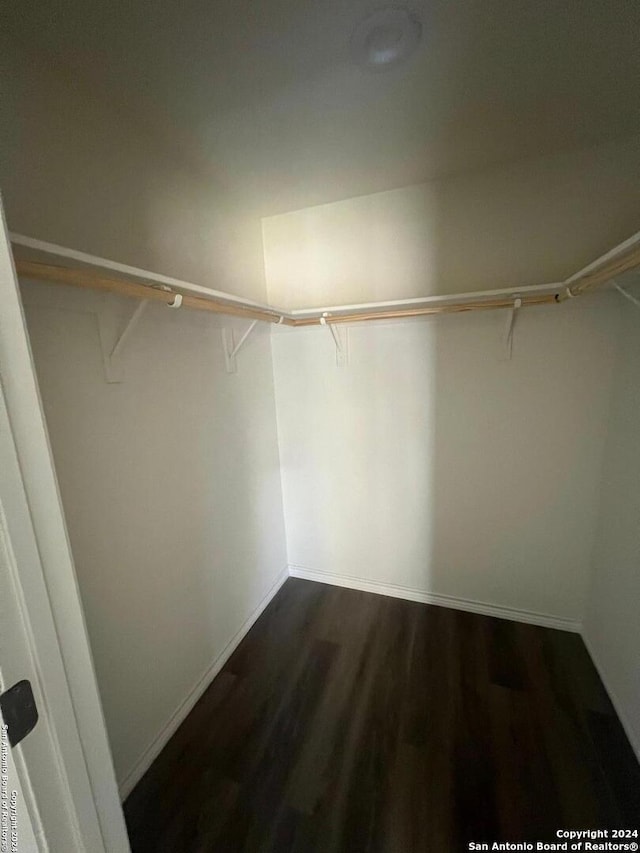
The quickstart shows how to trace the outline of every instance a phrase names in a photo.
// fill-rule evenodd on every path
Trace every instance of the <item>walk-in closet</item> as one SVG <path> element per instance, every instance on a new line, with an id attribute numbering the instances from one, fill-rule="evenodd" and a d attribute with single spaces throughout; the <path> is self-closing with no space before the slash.
<path id="1" fill-rule="evenodd" d="M 0 703 L 3 725 L 2 849 L 33 853 L 453 853 L 471 850 L 635 850 L 640 819 L 640 5 L 628 0 L 371 2 L 145 2 L 8 2 L 1 34 L 0 184 L 5 223 L 0 248 Z"/>

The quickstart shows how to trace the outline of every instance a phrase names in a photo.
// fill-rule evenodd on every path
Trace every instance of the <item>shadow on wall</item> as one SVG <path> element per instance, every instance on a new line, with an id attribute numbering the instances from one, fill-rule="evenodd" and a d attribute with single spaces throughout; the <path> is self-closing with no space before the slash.
<path id="1" fill-rule="evenodd" d="M 635 305 L 623 304 L 624 315 L 620 336 L 621 344 L 616 368 L 610 429 L 608 433 L 592 573 L 585 624 L 585 640 L 594 659 L 605 679 L 608 690 L 640 761 L 640 624 L 637 611 L 640 598 L 640 436 L 640 338 L 639 330 L 640 313 Z M 630 289 L 636 281 L 633 294 L 640 299 L 640 283 L 637 274 L 628 276 Z"/>
<path id="2" fill-rule="evenodd" d="M 547 615 L 578 624 L 582 618 L 594 528 L 616 340 L 616 300 L 606 296 L 563 310 L 562 306 L 527 309 L 516 318 L 511 359 L 502 340 L 506 312 L 444 317 L 434 323 L 434 420 L 432 453 L 433 521 L 432 562 L 434 587 L 457 597 Z"/>

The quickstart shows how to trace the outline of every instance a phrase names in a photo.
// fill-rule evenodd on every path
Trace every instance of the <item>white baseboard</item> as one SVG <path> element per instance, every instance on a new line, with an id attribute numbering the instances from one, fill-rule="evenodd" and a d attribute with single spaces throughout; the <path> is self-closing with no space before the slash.
<path id="1" fill-rule="evenodd" d="M 261 614 L 290 575 L 288 569 L 284 569 L 278 576 L 270 589 L 233 637 L 229 641 L 224 648 L 198 680 L 187 696 L 180 704 L 131 769 L 118 784 L 121 800 L 125 799 L 144 775 L 199 699 Z"/>
<path id="2" fill-rule="evenodd" d="M 446 607 L 514 621 L 578 633 L 581 631 L 581 623 L 577 620 L 511 608 L 468 599 L 433 593 L 402 586 L 310 569 L 295 565 L 289 565 L 289 574 L 293 577 L 375 593 L 422 603 Z"/>
<path id="3" fill-rule="evenodd" d="M 612 687 L 610 679 L 608 678 L 599 658 L 595 652 L 594 647 L 585 631 L 581 631 L 581 635 L 586 648 L 605 688 L 622 726 L 626 734 L 632 748 L 639 762 L 640 762 L 640 732 L 636 732 L 629 718 L 625 708 L 619 698 L 617 693 Z"/>

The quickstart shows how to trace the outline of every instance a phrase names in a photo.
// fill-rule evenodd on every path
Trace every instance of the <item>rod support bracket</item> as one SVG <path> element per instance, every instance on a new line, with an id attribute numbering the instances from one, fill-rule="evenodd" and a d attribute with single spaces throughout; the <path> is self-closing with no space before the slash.
<path id="1" fill-rule="evenodd" d="M 523 302 L 521 296 L 516 296 L 508 315 L 504 335 L 504 349 L 505 359 L 509 361 L 512 357 L 514 329 L 517 313 L 522 306 Z"/>
<path id="2" fill-rule="evenodd" d="M 156 290 L 159 290 L 167 293 L 173 295 L 173 301 L 166 303 L 168 308 L 180 308 L 183 303 L 183 294 L 176 292 L 170 287 L 166 285 L 159 284 L 150 285 Z"/>
<path id="3" fill-rule="evenodd" d="M 339 367 L 344 367 L 348 365 L 349 361 L 348 332 L 348 328 L 344 327 L 341 334 L 337 329 L 335 324 L 330 322 L 331 314 L 325 311 L 319 319 L 320 324 L 329 330 L 334 341 L 336 352 L 336 365 Z"/>
<path id="4" fill-rule="evenodd" d="M 615 289 L 627 300 L 631 303 L 637 308 L 640 308 L 640 298 L 637 297 L 613 280 L 612 282 Z"/>
<path id="5" fill-rule="evenodd" d="M 116 384 L 124 381 L 124 372 L 122 360 L 122 355 L 127 341 L 138 324 L 149 303 L 149 300 L 141 300 L 136 306 L 128 318 L 124 326 L 119 332 L 115 326 L 113 313 L 104 306 L 105 310 L 99 311 L 98 318 L 99 335 L 103 362 L 104 373 L 106 382 L 110 384 Z"/>
<path id="6" fill-rule="evenodd" d="M 248 339 L 258 323 L 258 320 L 253 320 L 241 336 L 236 343 L 233 328 L 223 327 L 222 332 L 222 336 L 223 350 L 225 358 L 225 364 L 226 372 L 230 374 L 237 372 L 237 362 L 236 357 L 241 349 Z"/>

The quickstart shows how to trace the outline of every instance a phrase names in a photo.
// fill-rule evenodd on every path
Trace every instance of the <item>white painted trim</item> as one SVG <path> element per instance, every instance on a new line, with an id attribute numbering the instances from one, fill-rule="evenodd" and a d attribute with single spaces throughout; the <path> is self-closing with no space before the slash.
<path id="1" fill-rule="evenodd" d="M 263 310 L 272 311 L 288 316 L 286 312 L 270 307 L 266 304 L 225 292 L 201 286 L 172 277 L 167 276 L 62 246 L 11 232 L 9 236 L 12 244 L 50 255 L 56 258 L 62 258 L 112 271 L 135 278 L 180 289 L 186 292 L 202 295 L 246 307 L 253 307 Z"/>
<path id="2" fill-rule="evenodd" d="M 246 307 L 252 307 L 276 313 L 288 318 L 319 315 L 324 312 L 338 313 L 356 310 L 384 310 L 390 308 L 453 304 L 473 298 L 479 300 L 518 295 L 545 294 L 557 292 L 561 289 L 563 283 L 552 283 L 443 295 L 429 296 L 398 300 L 295 310 L 287 312 L 280 308 L 224 292 L 146 270 L 45 241 L 11 232 L 10 237 L 12 244 L 58 258 L 66 259 L 122 274 L 134 278 L 179 289 L 186 292 L 202 295 Z M 616 253 L 616 248 L 609 254 Z"/>
<path id="3" fill-rule="evenodd" d="M 581 632 L 582 639 L 603 684 L 635 754 L 640 763 L 640 732 L 635 731 L 627 714 L 626 710 L 617 693 L 613 688 L 610 680 L 605 671 L 590 639 L 587 632 L 583 629 Z"/>
<path id="4" fill-rule="evenodd" d="M 61 657 L 62 674 L 55 674 L 50 651 L 39 637 L 43 619 L 38 619 L 38 600 L 28 591 L 28 566 L 18 564 L 38 657 L 49 662 L 42 674 L 51 702 L 50 711 L 53 715 L 54 697 L 69 692 L 69 705 L 56 724 L 59 736 L 66 731 L 60 747 L 68 771 L 69 787 L 85 848 L 93 852 L 124 853 L 130 849 L 120 802 L 75 572 L 44 415 L 40 398 L 3 211 L 0 203 L 0 293 L 2 300 L 0 315 L 0 360 L 4 397 L 41 568 L 40 582 L 44 585 L 48 601 L 46 613 L 51 614 Z"/>
<path id="5" fill-rule="evenodd" d="M 624 253 L 640 242 L 640 230 L 629 238 L 613 248 L 573 274 L 563 282 L 564 287 L 586 274 L 599 267 L 603 264 Z"/>
<path id="6" fill-rule="evenodd" d="M 498 618 L 578 633 L 582 630 L 579 621 L 546 614 L 516 609 L 494 604 L 429 592 L 422 590 L 349 576 L 309 569 L 300 566 L 289 565 L 289 576 L 389 596 L 417 602 L 471 612 Z"/>
<path id="7" fill-rule="evenodd" d="M 449 305 L 472 299 L 482 300 L 503 297 L 553 293 L 559 291 L 572 282 L 610 260 L 626 252 L 640 242 L 640 230 L 627 239 L 576 272 L 564 281 L 533 285 L 514 286 L 514 287 L 480 291 L 421 297 L 391 301 L 354 304 L 291 310 L 290 315 L 294 317 L 307 317 L 323 312 L 333 313 L 368 310 L 380 310 L 403 307 L 415 307 L 433 305 Z"/>
<path id="8" fill-rule="evenodd" d="M 316 308 L 290 310 L 290 315 L 294 317 L 303 317 L 314 316 L 320 312 L 335 313 L 368 310 L 374 311 L 406 307 L 425 307 L 431 305 L 452 305 L 472 299 L 482 301 L 502 297 L 510 297 L 530 295 L 546 295 L 560 292 L 564 284 L 560 282 L 542 284 L 449 294 L 426 296 L 406 299 L 377 302 L 350 304 Z"/>
<path id="9" fill-rule="evenodd" d="M 59 258 L 63 258 L 113 271 L 150 282 L 161 284 L 235 304 L 274 312 L 288 318 L 318 316 L 325 312 L 336 314 L 346 312 L 367 310 L 373 311 L 404 307 L 414 307 L 434 305 L 454 305 L 459 302 L 474 299 L 478 300 L 552 293 L 557 292 L 578 278 L 630 249 L 640 241 L 640 231 L 632 236 L 575 273 L 565 281 L 488 290 L 420 297 L 398 300 L 296 309 L 287 312 L 280 308 L 225 292 L 202 286 L 51 243 L 15 233 L 9 235 L 12 243 Z"/>
<path id="10" fill-rule="evenodd" d="M 289 571 L 286 567 L 279 575 L 264 597 L 202 675 L 151 742 L 131 769 L 119 783 L 120 796 L 123 801 L 139 782 L 206 690 L 267 606 L 289 577 Z"/>

